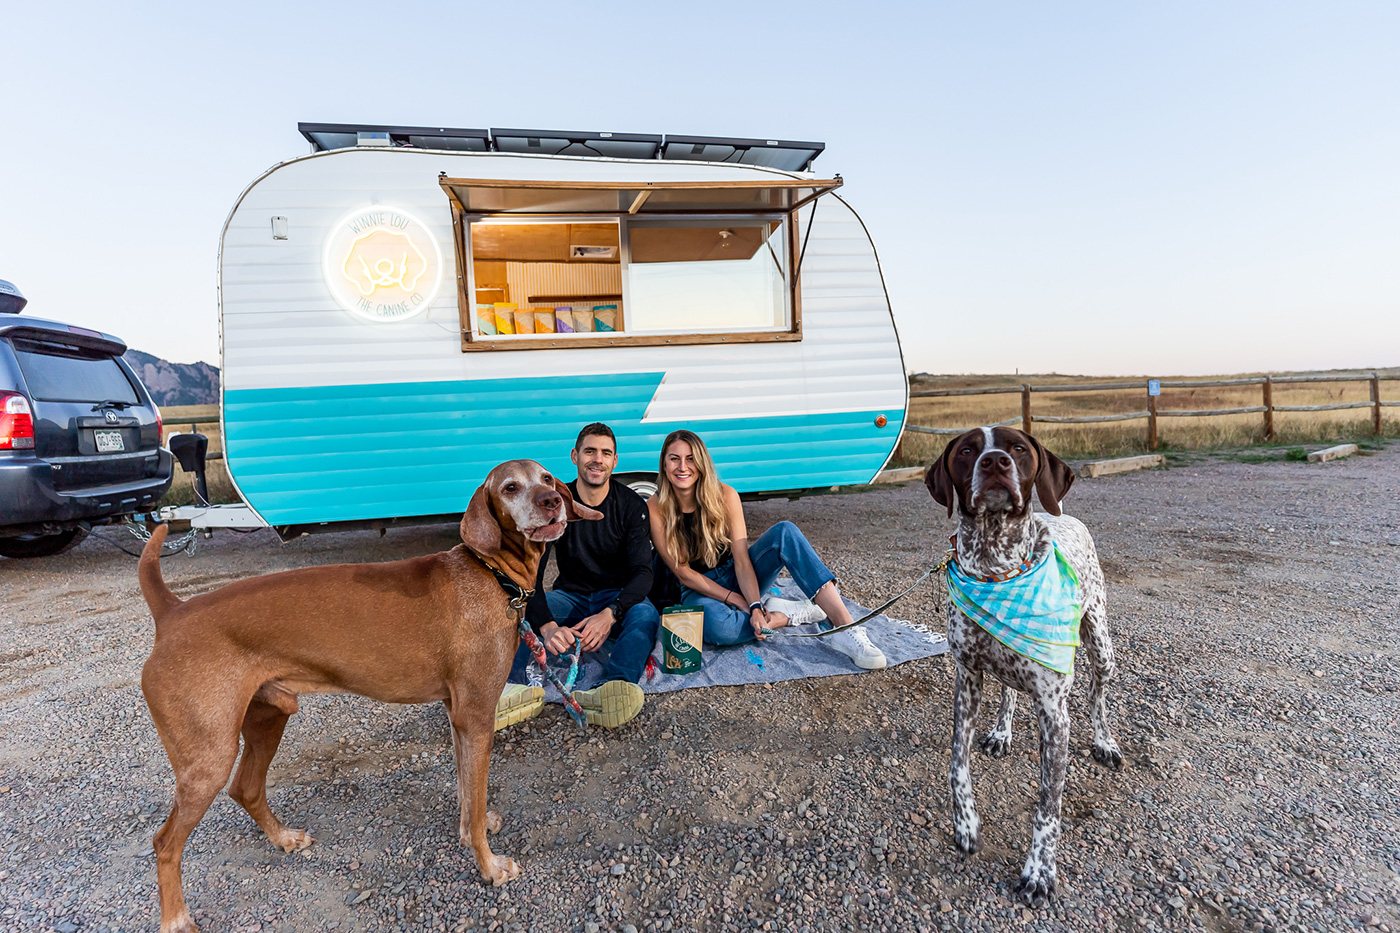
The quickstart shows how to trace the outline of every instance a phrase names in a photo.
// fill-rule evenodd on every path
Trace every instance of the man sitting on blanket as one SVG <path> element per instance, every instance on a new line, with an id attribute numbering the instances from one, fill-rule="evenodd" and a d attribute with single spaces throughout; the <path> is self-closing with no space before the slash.
<path id="1" fill-rule="evenodd" d="M 551 655 L 567 653 L 579 641 L 584 652 L 594 652 L 609 640 L 613 641 L 600 686 L 573 694 L 591 724 L 613 729 L 634 718 L 641 710 L 645 696 L 638 685 L 656 641 L 660 616 L 647 596 L 653 582 L 652 551 L 645 501 L 628 486 L 610 481 L 617 462 L 616 437 L 607 425 L 593 422 L 580 431 L 570 458 L 577 468 L 577 479 L 568 485 L 574 498 L 604 515 L 599 521 L 570 523 L 563 536 L 553 543 L 542 558 L 533 596 L 526 609 L 526 618 Z M 524 684 L 531 655 L 523 642 L 517 653 L 509 682 L 497 704 L 496 729 L 536 716 L 543 707 L 543 688 Z M 544 578 L 550 549 L 555 555 L 559 571 L 554 589 L 545 593 Z"/>

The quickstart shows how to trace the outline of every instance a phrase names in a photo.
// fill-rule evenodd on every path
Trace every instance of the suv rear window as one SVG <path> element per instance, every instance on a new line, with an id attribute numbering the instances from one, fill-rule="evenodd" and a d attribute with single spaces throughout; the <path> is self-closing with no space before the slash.
<path id="1" fill-rule="evenodd" d="M 135 389 L 113 357 L 106 355 L 94 355 L 75 348 L 23 340 L 14 340 L 14 349 L 20 367 L 31 394 L 36 400 L 94 402 L 109 400 L 134 404 L 141 403 Z"/>

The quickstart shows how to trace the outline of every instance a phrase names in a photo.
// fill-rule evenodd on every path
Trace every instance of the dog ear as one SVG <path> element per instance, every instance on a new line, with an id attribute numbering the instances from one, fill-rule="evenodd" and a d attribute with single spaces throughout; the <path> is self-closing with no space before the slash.
<path id="1" fill-rule="evenodd" d="M 501 527 L 490 506 L 490 497 L 484 484 L 474 492 L 460 525 L 460 538 L 469 548 L 484 556 L 499 552 L 502 544 Z"/>
<path id="2" fill-rule="evenodd" d="M 1037 453 L 1038 467 L 1034 480 L 1035 487 L 1043 508 L 1051 515 L 1062 515 L 1060 501 L 1064 498 L 1071 486 L 1074 479 L 1074 474 L 1070 467 L 1048 450 L 1036 439 L 1030 435 L 1026 436 Z"/>
<path id="3" fill-rule="evenodd" d="M 567 485 L 555 477 L 554 482 L 556 491 L 563 497 L 566 520 L 570 522 L 580 520 L 598 520 L 603 517 L 602 513 L 574 500 Z"/>
<path id="4" fill-rule="evenodd" d="M 948 518 L 952 516 L 956 493 L 948 462 L 949 453 L 960 438 L 956 438 L 947 444 L 944 450 L 925 473 L 924 481 L 931 495 L 938 504 L 946 506 Z"/>

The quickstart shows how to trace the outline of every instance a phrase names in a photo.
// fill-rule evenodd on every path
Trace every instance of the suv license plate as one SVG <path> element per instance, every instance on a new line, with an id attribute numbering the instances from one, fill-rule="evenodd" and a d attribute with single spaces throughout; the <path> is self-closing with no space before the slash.
<path id="1" fill-rule="evenodd" d="M 98 453 L 117 452 L 124 451 L 124 441 L 120 431 L 95 431 L 96 448 Z"/>

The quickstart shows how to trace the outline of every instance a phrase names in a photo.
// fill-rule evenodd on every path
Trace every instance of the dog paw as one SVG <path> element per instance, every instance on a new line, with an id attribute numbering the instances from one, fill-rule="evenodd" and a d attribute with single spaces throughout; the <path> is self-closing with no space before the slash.
<path id="1" fill-rule="evenodd" d="M 494 834 L 500 831 L 503 825 L 503 820 L 497 811 L 487 811 L 486 818 L 486 828 L 488 833 Z"/>
<path id="2" fill-rule="evenodd" d="M 1004 757 L 1010 752 L 1012 738 L 1010 734 L 1000 734 L 996 732 L 991 732 L 980 743 L 981 750 L 989 756 L 998 759 Z"/>
<path id="3" fill-rule="evenodd" d="M 310 834 L 303 830 L 284 829 L 278 838 L 272 840 L 277 847 L 288 853 L 297 851 L 307 848 L 316 841 Z"/>
<path id="4" fill-rule="evenodd" d="M 1026 905 L 1037 908 L 1053 902 L 1056 889 L 1056 876 L 1053 867 L 1048 868 L 1037 866 L 1033 868 L 1028 866 L 1023 872 L 1016 888 L 1016 896 Z"/>
<path id="5" fill-rule="evenodd" d="M 979 835 L 976 829 L 964 830 L 954 828 L 954 841 L 959 851 L 968 856 L 976 854 L 979 848 Z"/>
<path id="6" fill-rule="evenodd" d="M 1092 756 L 1098 763 L 1115 771 L 1121 770 L 1123 761 L 1121 752 L 1115 745 L 1105 746 L 1094 745 L 1091 752 Z"/>
<path id="7" fill-rule="evenodd" d="M 500 886 L 518 877 L 522 870 L 521 866 L 511 858 L 493 855 L 490 858 L 490 863 L 488 868 L 483 869 L 483 877 L 494 886 Z"/>
<path id="8" fill-rule="evenodd" d="M 182 910 L 167 922 L 163 921 L 160 927 L 160 933 L 198 933 L 198 929 L 187 910 Z"/>

